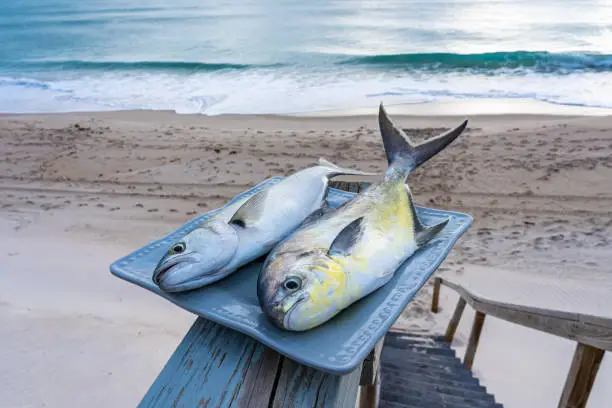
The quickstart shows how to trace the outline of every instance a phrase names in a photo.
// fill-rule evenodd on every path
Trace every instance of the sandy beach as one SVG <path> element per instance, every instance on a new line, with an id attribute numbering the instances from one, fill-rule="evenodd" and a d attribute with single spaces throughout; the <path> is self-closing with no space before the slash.
<path id="1" fill-rule="evenodd" d="M 384 171 L 386 164 L 375 116 L 311 117 L 221 115 L 211 117 L 147 111 L 0 116 L 0 234 L 2 243 L 0 283 L 0 403 L 1 407 L 136 406 L 195 317 L 141 289 L 109 275 L 109 263 L 170 231 L 199 214 L 218 207 L 233 196 L 271 176 L 283 176 L 315 163 L 320 156 L 340 165 L 371 171 Z M 494 273 L 527 273 L 558 279 L 576 279 L 609 283 L 612 248 L 612 117 L 586 116 L 518 115 L 471 115 L 468 130 L 452 146 L 411 175 L 409 182 L 418 205 L 468 212 L 475 222 L 437 273 L 457 277 L 474 267 Z M 396 324 L 406 330 L 440 330 L 453 308 L 452 298 L 446 300 L 444 317 L 430 315 L 431 285 L 426 286 Z M 415 139 L 431 136 L 459 123 L 463 116 L 393 116 Z M 520 404 L 520 395 L 510 403 L 499 395 L 508 408 Z M 486 380 L 486 366 L 477 367 Z M 558 375 L 564 380 L 567 363 Z M 571 359 L 572 346 L 563 358 Z"/>

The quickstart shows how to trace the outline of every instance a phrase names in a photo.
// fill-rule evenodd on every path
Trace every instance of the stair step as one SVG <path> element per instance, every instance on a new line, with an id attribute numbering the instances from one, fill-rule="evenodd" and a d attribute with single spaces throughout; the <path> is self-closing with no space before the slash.
<path id="1" fill-rule="evenodd" d="M 435 339 L 430 337 L 414 337 L 407 335 L 387 335 L 385 338 L 385 346 L 389 345 L 396 347 L 402 347 L 405 345 L 419 345 L 431 347 L 451 347 L 445 342 L 444 338 L 439 339 Z"/>
<path id="2" fill-rule="evenodd" d="M 480 385 L 478 381 L 471 377 L 443 377 L 434 375 L 430 373 L 408 373 L 401 370 L 396 370 L 387 368 L 382 371 L 381 377 L 386 379 L 389 377 L 404 381 L 408 384 L 425 382 L 430 383 L 434 382 L 438 384 L 446 385 L 452 387 L 464 387 L 471 390 L 480 390 L 486 393 L 486 388 Z"/>
<path id="3" fill-rule="evenodd" d="M 433 335 L 429 333 L 417 334 L 419 333 L 412 333 L 396 331 L 389 331 L 386 335 L 385 339 L 391 338 L 395 338 L 399 337 L 404 338 L 417 339 L 438 341 L 445 342 L 445 336 L 440 334 Z"/>
<path id="4" fill-rule="evenodd" d="M 461 397 L 446 395 L 434 394 L 403 388 L 405 389 L 381 390 L 381 399 L 388 401 L 414 404 L 418 401 L 434 404 L 438 404 L 440 408 L 449 406 L 456 407 L 454 406 L 476 408 L 488 408 L 495 404 L 494 400 L 486 398 Z"/>
<path id="5" fill-rule="evenodd" d="M 383 350 L 387 349 L 402 350 L 419 350 L 425 353 L 429 351 L 433 354 L 437 352 L 452 352 L 454 355 L 454 350 L 449 346 L 445 344 L 429 343 L 413 343 L 392 341 L 384 344 Z"/>
<path id="6" fill-rule="evenodd" d="M 426 354 L 407 349 L 400 349 L 393 347 L 383 348 L 381 357 L 381 361 L 391 360 L 398 361 L 414 361 L 412 362 L 424 361 L 440 363 L 460 366 L 462 364 L 458 358 L 452 355 Z"/>
<path id="7" fill-rule="evenodd" d="M 472 375 L 458 360 L 442 361 L 424 358 L 413 357 L 415 358 L 405 357 L 405 358 L 390 360 L 386 359 L 382 360 L 382 364 L 388 364 L 394 367 L 402 368 L 408 370 L 430 367 L 435 370 L 440 368 L 444 371 L 452 371 L 463 372 Z"/>
<path id="8" fill-rule="evenodd" d="M 436 371 L 424 369 L 420 369 L 408 371 L 404 368 L 400 368 L 387 366 L 382 366 L 382 372 L 392 373 L 407 380 L 415 378 L 422 378 L 431 381 L 447 381 L 464 383 L 479 387 L 480 383 L 477 379 L 473 377 L 467 372 L 463 371 L 459 372 L 455 371 Z"/>
<path id="9" fill-rule="evenodd" d="M 390 401 L 386 401 L 381 399 L 379 404 L 379 408 L 441 408 L 441 405 L 437 403 L 418 401 L 408 404 L 401 403 Z M 468 408 L 467 406 L 463 405 L 444 405 L 443 408 Z"/>
<path id="10" fill-rule="evenodd" d="M 389 343 L 388 345 L 386 342 L 384 347 L 388 349 L 392 349 L 400 351 L 405 350 L 405 351 L 417 354 L 434 355 L 456 357 L 454 350 L 447 346 L 439 347 L 435 347 L 427 345 L 413 344 L 407 344 Z"/>
<path id="11" fill-rule="evenodd" d="M 412 389 L 426 390 L 429 392 L 448 395 L 477 397 L 486 396 L 492 401 L 494 401 L 493 397 L 481 386 L 475 387 L 470 387 L 468 382 L 460 382 L 450 383 L 439 381 L 413 380 L 407 380 L 389 373 L 384 373 L 381 377 L 383 389 L 404 388 L 408 387 Z"/>
<path id="12" fill-rule="evenodd" d="M 384 362 L 382 365 L 382 370 L 395 370 L 403 373 L 412 374 L 421 374 L 443 379 L 471 380 L 475 383 L 480 383 L 470 373 L 470 372 L 462 368 L 458 369 L 449 367 L 439 366 L 416 365 L 408 366 L 402 363 L 397 365 L 393 362 Z"/>
<path id="13" fill-rule="evenodd" d="M 495 402 L 493 396 L 487 393 L 486 390 L 476 390 L 467 388 L 447 386 L 440 384 L 432 383 L 404 382 L 403 384 L 401 380 L 395 381 L 391 380 L 386 384 L 382 384 L 381 391 L 384 392 L 395 392 L 400 390 L 411 395 L 421 396 L 438 395 L 442 397 L 453 397 L 462 398 L 470 400 L 487 400 L 491 402 Z"/>
<path id="14" fill-rule="evenodd" d="M 448 359 L 444 360 L 429 358 L 425 358 L 417 356 L 406 356 L 393 358 L 389 358 L 389 356 L 385 356 L 381 360 L 382 365 L 387 364 L 391 366 L 407 370 L 412 370 L 420 368 L 425 368 L 429 367 L 434 370 L 463 372 L 467 374 L 471 375 L 470 371 L 466 369 L 464 365 L 458 359 Z"/>
<path id="15" fill-rule="evenodd" d="M 467 401 L 474 404 L 481 403 L 484 405 L 489 405 L 495 403 L 494 398 L 488 394 L 480 392 L 466 392 L 460 389 L 455 389 L 454 393 L 442 392 L 440 390 L 433 388 L 427 388 L 427 387 L 420 389 L 415 388 L 413 384 L 404 388 L 397 386 L 393 388 L 382 388 L 381 395 L 388 399 L 392 399 L 394 395 L 398 395 L 400 403 L 406 397 L 418 398 L 428 400 L 440 400 L 453 402 L 462 401 Z M 489 404 L 484 404 L 486 402 Z"/>
<path id="16" fill-rule="evenodd" d="M 471 405 L 465 403 L 458 405 L 441 405 L 436 402 L 421 401 L 417 401 L 413 403 L 401 403 L 392 401 L 388 401 L 381 399 L 379 405 L 380 408 L 471 408 Z M 503 408 L 502 404 L 491 404 L 488 408 Z"/>

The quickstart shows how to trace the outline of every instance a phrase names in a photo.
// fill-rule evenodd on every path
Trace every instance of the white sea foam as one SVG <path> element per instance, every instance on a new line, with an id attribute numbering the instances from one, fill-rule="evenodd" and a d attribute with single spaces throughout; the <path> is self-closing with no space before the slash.
<path id="1" fill-rule="evenodd" d="M 388 103 L 411 103 L 441 101 L 459 98 L 507 98 L 532 99 L 560 104 L 612 108 L 612 72 L 578 72 L 566 75 L 531 73 L 498 72 L 494 75 L 467 73 L 453 73 L 439 74 L 428 72 L 417 73 L 375 72 L 356 69 L 347 69 L 328 72 L 291 69 L 256 69 L 243 71 L 228 71 L 188 74 L 156 72 L 115 72 L 73 75 L 66 79 L 49 79 L 45 81 L 29 78 L 0 77 L 0 112 L 11 113 L 61 112 L 74 111 L 144 109 L 155 110 L 172 110 L 178 113 L 195 113 L 212 115 L 228 113 L 245 114 L 282 114 L 368 107 L 382 100 Z"/>

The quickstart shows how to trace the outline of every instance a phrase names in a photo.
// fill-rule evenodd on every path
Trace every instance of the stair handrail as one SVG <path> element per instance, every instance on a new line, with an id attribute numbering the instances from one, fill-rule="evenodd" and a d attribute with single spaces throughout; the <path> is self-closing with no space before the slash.
<path id="1" fill-rule="evenodd" d="M 445 334 L 445 341 L 451 344 L 467 302 L 476 312 L 464 358 L 464 364 L 468 369 L 472 368 L 473 363 L 486 315 L 490 315 L 523 326 L 576 341 L 577 345 L 558 407 L 563 408 L 581 408 L 585 407 L 604 353 L 612 350 L 612 319 L 585 314 L 506 303 L 484 298 L 473 293 L 461 285 L 437 276 L 434 281 L 434 290 L 431 311 L 437 313 L 439 309 L 439 297 L 441 285 L 452 289 L 459 294 L 458 302 Z"/>

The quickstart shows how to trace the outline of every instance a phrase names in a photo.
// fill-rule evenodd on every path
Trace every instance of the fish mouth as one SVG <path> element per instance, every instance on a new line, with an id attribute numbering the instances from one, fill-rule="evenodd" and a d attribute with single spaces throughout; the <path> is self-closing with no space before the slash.
<path id="1" fill-rule="evenodd" d="M 282 323 L 283 327 L 289 330 L 293 330 L 290 326 L 290 318 L 292 313 L 297 307 L 298 306 L 303 303 L 307 300 L 309 296 L 305 293 L 301 292 L 303 293 L 300 293 L 298 298 L 295 302 L 285 314 Z"/>
<path id="2" fill-rule="evenodd" d="M 189 252 L 180 257 L 177 257 L 169 261 L 162 260 L 157 266 L 154 271 L 152 278 L 153 282 L 160 286 L 162 278 L 166 275 L 168 271 L 180 264 L 192 263 L 196 262 L 195 261 Z"/>

